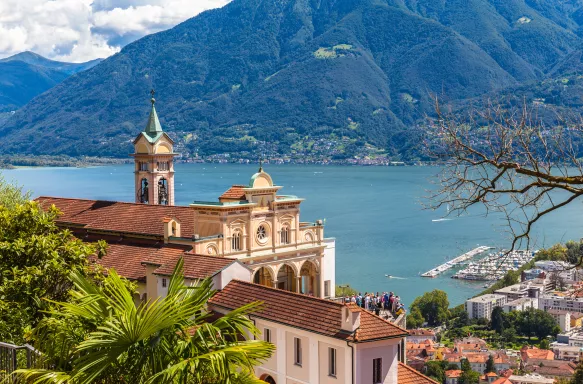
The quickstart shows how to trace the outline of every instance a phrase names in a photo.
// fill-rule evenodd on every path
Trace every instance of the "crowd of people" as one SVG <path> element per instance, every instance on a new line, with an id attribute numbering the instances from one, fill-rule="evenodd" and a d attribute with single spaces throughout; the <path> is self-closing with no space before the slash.
<path id="1" fill-rule="evenodd" d="M 400 302 L 400 297 L 395 295 L 393 292 L 383 292 L 381 295 L 379 292 L 373 293 L 364 292 L 364 295 L 360 293 L 356 295 L 346 297 L 344 301 L 354 303 L 364 309 L 369 311 L 374 312 L 378 315 L 381 311 L 390 312 L 395 317 L 397 317 L 403 313 L 405 313 L 405 309 L 404 304 Z"/>

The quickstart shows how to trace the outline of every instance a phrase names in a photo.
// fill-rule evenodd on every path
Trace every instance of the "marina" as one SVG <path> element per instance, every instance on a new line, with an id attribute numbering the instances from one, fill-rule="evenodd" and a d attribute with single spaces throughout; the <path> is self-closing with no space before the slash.
<path id="1" fill-rule="evenodd" d="M 488 250 L 494 247 L 480 246 L 476 248 L 455 258 L 428 271 L 420 275 L 423 277 L 433 278 L 446 271 Z"/>
<path id="2" fill-rule="evenodd" d="M 469 263 L 465 268 L 457 272 L 452 278 L 468 280 L 489 281 L 496 281 L 500 279 L 509 271 L 515 271 L 525 264 L 529 262 L 534 258 L 536 251 L 521 250 L 517 250 L 510 252 L 504 250 L 498 253 L 493 253 L 478 261 Z"/>

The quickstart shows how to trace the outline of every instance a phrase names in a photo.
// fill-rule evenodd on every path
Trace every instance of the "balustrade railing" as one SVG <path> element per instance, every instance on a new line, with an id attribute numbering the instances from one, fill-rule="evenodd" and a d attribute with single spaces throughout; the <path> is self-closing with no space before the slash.
<path id="1" fill-rule="evenodd" d="M 25 368 L 30 368 L 36 365 L 40 357 L 40 353 L 30 345 L 26 344 L 19 346 L 7 343 L 0 342 L 0 382 L 13 382 L 11 376 L 15 370 Z"/>

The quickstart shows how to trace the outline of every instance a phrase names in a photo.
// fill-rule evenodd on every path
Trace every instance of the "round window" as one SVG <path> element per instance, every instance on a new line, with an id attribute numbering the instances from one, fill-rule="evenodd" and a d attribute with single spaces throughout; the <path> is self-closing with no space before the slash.
<path id="1" fill-rule="evenodd" d="M 261 243 L 263 243 L 267 241 L 268 235 L 268 231 L 265 225 L 260 225 L 257 229 L 257 240 Z"/>

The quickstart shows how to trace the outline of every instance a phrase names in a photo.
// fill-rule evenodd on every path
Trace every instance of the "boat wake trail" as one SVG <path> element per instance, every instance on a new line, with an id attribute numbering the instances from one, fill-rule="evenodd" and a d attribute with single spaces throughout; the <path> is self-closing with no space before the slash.
<path id="1" fill-rule="evenodd" d="M 403 280 L 407 278 L 393 276 L 391 275 L 386 275 L 384 276 L 390 279 L 399 279 Z"/>
<path id="2" fill-rule="evenodd" d="M 432 222 L 439 222 L 446 221 L 450 221 L 453 219 L 449 218 L 442 218 L 438 219 L 432 219 Z"/>

